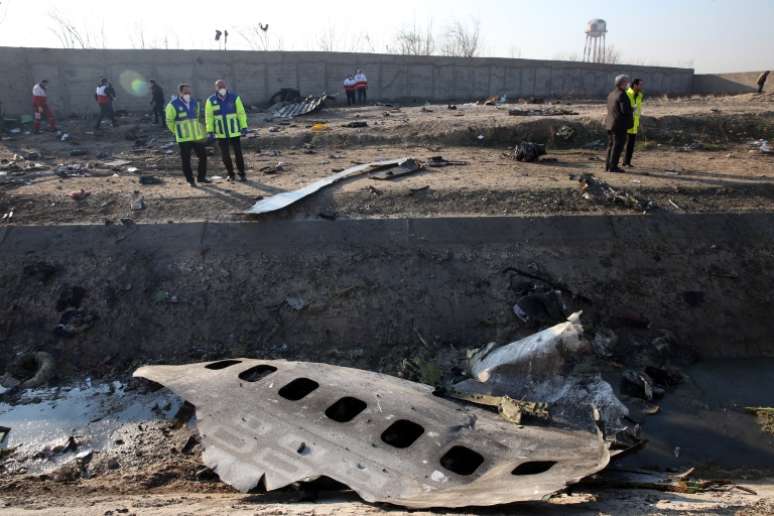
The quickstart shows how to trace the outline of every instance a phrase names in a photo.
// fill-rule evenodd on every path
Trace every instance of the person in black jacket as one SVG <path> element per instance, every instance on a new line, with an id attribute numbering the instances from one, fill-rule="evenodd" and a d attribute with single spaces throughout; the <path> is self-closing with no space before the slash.
<path id="1" fill-rule="evenodd" d="M 153 124 L 164 124 L 165 116 L 165 106 L 166 104 L 163 89 L 157 84 L 155 80 L 150 80 L 152 98 L 151 103 L 153 111 L 154 120 Z"/>
<path id="2" fill-rule="evenodd" d="M 626 92 L 630 79 L 625 75 L 620 75 L 615 78 L 615 89 L 608 95 L 607 106 L 606 128 L 608 133 L 608 149 L 606 167 L 606 171 L 613 172 L 624 172 L 618 165 L 626 140 L 628 130 L 632 128 L 634 124 L 633 111 L 630 100 Z"/>
<path id="3" fill-rule="evenodd" d="M 763 92 L 763 89 L 770 73 L 770 71 L 764 71 L 764 72 L 760 74 L 756 82 L 758 88 L 757 91 L 759 94 Z"/>

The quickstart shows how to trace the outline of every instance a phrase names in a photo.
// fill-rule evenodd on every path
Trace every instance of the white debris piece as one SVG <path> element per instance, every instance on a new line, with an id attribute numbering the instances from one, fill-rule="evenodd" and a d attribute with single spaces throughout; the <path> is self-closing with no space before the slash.
<path id="1" fill-rule="evenodd" d="M 566 322 L 559 324 L 535 334 L 495 349 L 492 343 L 477 351 L 471 356 L 469 365 L 472 376 L 482 382 L 488 381 L 493 371 L 498 368 L 504 366 L 522 371 L 523 373 L 528 374 L 535 370 L 545 373 L 537 364 L 547 361 L 562 361 L 561 355 L 566 351 L 573 353 L 588 347 L 588 343 L 582 339 L 583 328 L 580 322 L 581 311 L 571 315 Z"/>

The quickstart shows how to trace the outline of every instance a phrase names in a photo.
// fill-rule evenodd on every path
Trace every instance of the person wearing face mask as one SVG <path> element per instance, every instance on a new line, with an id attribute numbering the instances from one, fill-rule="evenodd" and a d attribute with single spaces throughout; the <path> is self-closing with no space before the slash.
<path id="1" fill-rule="evenodd" d="M 246 112 L 240 96 L 228 89 L 225 80 L 217 80 L 215 84 L 216 92 L 207 99 L 205 106 L 205 112 L 206 130 L 211 142 L 217 139 L 223 162 L 228 174 L 228 181 L 235 181 L 234 168 L 230 153 L 232 147 L 240 181 L 246 181 L 245 168 L 240 137 L 246 135 L 248 125 Z"/>
<path id="2" fill-rule="evenodd" d="M 199 183 L 211 183 L 206 177 L 207 167 L 207 156 L 204 142 L 205 136 L 201 121 L 202 111 L 200 103 L 192 97 L 190 85 L 183 83 L 178 88 L 178 95 L 166 107 L 165 116 L 167 127 L 174 135 L 179 146 L 182 160 L 183 173 L 190 186 L 196 187 L 191 166 L 191 156 L 193 151 L 198 156 L 198 174 L 197 179 Z"/>

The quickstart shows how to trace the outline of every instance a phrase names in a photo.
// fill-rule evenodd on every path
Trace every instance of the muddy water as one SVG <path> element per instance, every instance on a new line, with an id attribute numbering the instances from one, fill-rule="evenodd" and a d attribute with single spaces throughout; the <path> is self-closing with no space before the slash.
<path id="1" fill-rule="evenodd" d="M 93 454 L 120 456 L 128 449 L 134 449 L 145 437 L 144 427 L 150 423 L 169 420 L 183 402 L 167 390 L 154 393 L 141 393 L 126 390 L 126 385 L 119 382 L 93 384 L 89 378 L 83 381 L 58 387 L 27 390 L 12 403 L 0 402 L 0 425 L 11 429 L 5 444 L 14 451 L 10 460 L 3 461 L 4 472 L 8 474 L 23 472 L 34 475 L 49 473 L 74 460 L 90 460 Z"/>
<path id="2" fill-rule="evenodd" d="M 705 474 L 723 475 L 728 470 L 740 469 L 748 476 L 770 475 L 774 469 L 774 435 L 764 431 L 754 416 L 745 411 L 745 407 L 774 407 L 774 359 L 713 359 L 701 361 L 686 370 L 687 381 L 660 402 L 661 412 L 645 419 L 642 426 L 649 443 L 640 453 L 620 461 L 624 465 L 662 469 L 671 468 L 678 469 L 699 466 Z"/>

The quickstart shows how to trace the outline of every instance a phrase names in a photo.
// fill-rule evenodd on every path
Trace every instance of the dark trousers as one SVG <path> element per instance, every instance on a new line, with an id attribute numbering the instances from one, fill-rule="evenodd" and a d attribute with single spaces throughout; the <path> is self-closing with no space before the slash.
<path id="1" fill-rule="evenodd" d="M 365 104 L 367 101 L 367 88 L 362 88 L 357 90 L 357 99 L 358 103 Z"/>
<path id="2" fill-rule="evenodd" d="M 192 150 L 197 155 L 198 161 L 198 180 L 201 181 L 206 178 L 207 166 L 207 157 L 205 145 L 200 142 L 180 142 L 179 144 L 182 161 L 183 172 L 187 181 L 192 184 L 194 183 L 191 164 Z"/>
<path id="3" fill-rule="evenodd" d="M 760 84 L 758 85 L 758 89 L 757 91 L 759 94 L 763 92 L 764 84 Z"/>
<path id="4" fill-rule="evenodd" d="M 353 105 L 357 103 L 355 91 L 348 91 L 346 92 L 347 100 L 347 105 L 349 106 Z"/>
<path id="5" fill-rule="evenodd" d="M 100 104 L 100 112 L 96 124 L 95 128 L 98 130 L 103 119 L 109 119 L 114 127 L 116 127 L 115 115 L 111 102 L 106 104 Z"/>
<path id="6" fill-rule="evenodd" d="M 234 155 L 238 172 L 240 176 L 245 176 L 245 168 L 241 146 L 241 141 L 240 137 L 234 137 L 232 138 L 224 138 L 218 139 L 218 143 L 220 150 L 223 163 L 228 173 L 229 178 L 234 178 L 234 170 L 229 147 L 233 147 L 234 151 Z"/>
<path id="7" fill-rule="evenodd" d="M 627 138 L 625 154 L 623 162 L 624 165 L 631 165 L 631 161 L 634 153 L 637 134 L 627 133 Z"/>
<path id="8" fill-rule="evenodd" d="M 160 104 L 153 104 L 153 108 L 154 124 L 158 124 L 160 120 L 163 123 L 165 119 L 165 114 L 164 112 L 165 108 L 163 104 L 159 103 Z"/>
<path id="9" fill-rule="evenodd" d="M 626 142 L 626 130 L 618 132 L 608 131 L 608 147 L 606 167 L 606 171 L 609 171 L 618 167 L 619 161 Z"/>

